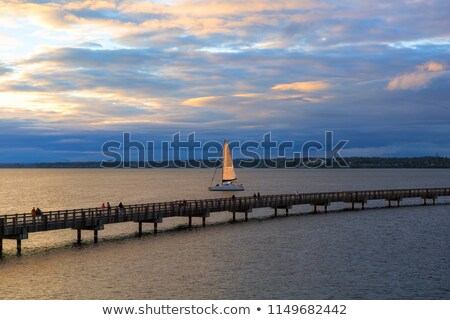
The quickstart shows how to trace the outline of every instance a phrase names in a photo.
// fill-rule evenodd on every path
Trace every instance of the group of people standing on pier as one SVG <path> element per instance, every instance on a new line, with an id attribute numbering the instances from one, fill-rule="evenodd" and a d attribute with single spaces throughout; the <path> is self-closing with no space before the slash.
<path id="1" fill-rule="evenodd" d="M 102 213 L 105 213 L 110 214 L 111 212 L 111 206 L 109 202 L 107 202 L 105 206 L 105 203 L 102 203 L 101 210 L 102 208 Z M 122 203 L 123 202 L 120 202 L 117 207 L 118 207 L 120 215 L 125 213 L 124 207 Z"/>
<path id="2" fill-rule="evenodd" d="M 261 199 L 261 196 L 259 191 L 258 193 L 254 193 L 253 196 L 254 199 Z M 236 196 L 233 194 L 231 198 L 233 202 L 236 201 Z"/>
<path id="3" fill-rule="evenodd" d="M 40 208 L 38 206 L 37 208 L 33 207 L 31 211 L 31 214 L 33 218 L 41 218 L 42 216 L 42 212 Z"/>
<path id="4" fill-rule="evenodd" d="M 111 206 L 109 202 L 107 202 L 106 206 L 104 202 L 101 207 L 102 208 L 102 212 L 106 212 L 110 213 L 111 211 Z"/>
<path id="5" fill-rule="evenodd" d="M 40 218 L 44 215 L 43 214 L 42 210 L 38 207 L 37 208 L 33 207 L 31 211 L 31 214 L 33 218 L 42 219 Z M 101 212 L 102 214 L 106 213 L 109 214 L 111 213 L 111 206 L 109 202 L 106 202 L 106 205 L 104 202 L 101 207 Z M 118 205 L 119 213 L 123 215 L 125 212 L 124 206 L 121 201 Z"/>

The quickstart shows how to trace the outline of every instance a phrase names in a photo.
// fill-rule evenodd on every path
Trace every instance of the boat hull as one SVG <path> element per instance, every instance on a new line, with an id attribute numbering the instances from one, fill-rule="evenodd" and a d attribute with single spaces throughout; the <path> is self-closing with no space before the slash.
<path id="1" fill-rule="evenodd" d="M 228 184 L 224 184 L 222 185 L 209 187 L 209 191 L 244 191 L 244 187 L 241 185 Z"/>

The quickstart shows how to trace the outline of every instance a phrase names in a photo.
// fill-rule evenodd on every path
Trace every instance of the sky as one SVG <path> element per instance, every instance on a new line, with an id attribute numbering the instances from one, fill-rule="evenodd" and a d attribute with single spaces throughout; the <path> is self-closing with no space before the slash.
<path id="1" fill-rule="evenodd" d="M 335 140 L 349 140 L 340 154 L 347 156 L 399 156 L 450 155 L 450 2 L 446 0 L 358 0 L 247 0 L 212 1 L 202 0 L 148 1 L 0 1 L 0 163 L 58 161 L 93 161 L 105 159 L 100 150 L 105 142 L 113 140 L 122 141 L 123 133 L 128 132 L 137 141 L 169 141 L 178 131 L 184 139 L 193 131 L 199 141 L 261 141 L 268 131 L 276 141 L 293 141 L 300 145 L 310 140 L 323 141 L 326 131 L 333 131 Z"/>

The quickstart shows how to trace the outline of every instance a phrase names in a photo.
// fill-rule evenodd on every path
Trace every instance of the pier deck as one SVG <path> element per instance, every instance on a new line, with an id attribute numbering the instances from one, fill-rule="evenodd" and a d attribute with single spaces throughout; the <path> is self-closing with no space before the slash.
<path id="1" fill-rule="evenodd" d="M 192 217 L 202 217 L 203 227 L 208 216 L 215 212 L 233 212 L 232 221 L 236 221 L 236 212 L 244 212 L 246 221 L 248 217 L 248 213 L 257 208 L 272 208 L 276 217 L 279 209 L 285 209 L 287 215 L 291 206 L 309 204 L 313 206 L 316 213 L 318 206 L 324 206 L 325 213 L 330 203 L 350 203 L 353 210 L 358 203 L 363 210 L 366 202 L 373 200 L 385 200 L 389 208 L 394 201 L 399 207 L 401 200 L 409 198 L 421 198 L 425 206 L 430 199 L 434 205 L 438 197 L 450 196 L 450 188 L 429 188 L 427 189 L 405 189 L 311 193 L 291 194 L 265 195 L 258 197 L 250 196 L 231 198 L 221 198 L 194 200 L 187 200 L 129 205 L 124 205 L 123 209 L 115 206 L 110 209 L 94 208 L 77 209 L 43 212 L 41 217 L 34 217 L 30 214 L 12 214 L 0 215 L 0 256 L 2 255 L 3 239 L 12 239 L 17 241 L 17 254 L 21 254 L 21 241 L 28 238 L 29 233 L 63 229 L 72 229 L 77 230 L 78 242 L 81 242 L 81 230 L 92 230 L 94 234 L 94 242 L 98 242 L 98 231 L 103 230 L 105 225 L 132 221 L 139 224 L 139 234 L 142 234 L 142 223 L 153 223 L 155 234 L 157 230 L 157 225 L 162 222 L 164 218 L 175 217 L 187 217 L 189 226 L 192 227 Z"/>

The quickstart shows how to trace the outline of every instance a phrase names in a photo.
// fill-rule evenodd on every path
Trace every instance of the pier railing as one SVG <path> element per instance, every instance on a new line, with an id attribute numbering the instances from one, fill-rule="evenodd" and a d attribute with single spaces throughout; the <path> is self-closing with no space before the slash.
<path id="1" fill-rule="evenodd" d="M 81 230 L 94 230 L 94 240 L 97 241 L 97 231 L 103 229 L 104 225 L 131 221 L 139 223 L 139 233 L 142 233 L 142 223 L 154 223 L 154 231 L 157 232 L 157 224 L 162 222 L 163 218 L 174 217 L 189 217 L 189 227 L 192 223 L 192 217 L 202 217 L 205 226 L 205 220 L 211 213 L 225 211 L 233 212 L 233 221 L 237 212 L 244 212 L 246 220 L 248 213 L 257 208 L 274 208 L 276 217 L 278 209 L 285 209 L 287 214 L 289 209 L 295 205 L 309 204 L 314 206 L 314 212 L 318 211 L 316 206 L 323 206 L 326 210 L 330 204 L 336 202 L 351 203 L 353 210 L 356 204 L 360 204 L 362 209 L 367 201 L 374 200 L 386 200 L 390 207 L 393 200 L 399 205 L 402 200 L 408 198 L 422 198 L 425 205 L 430 198 L 434 204 L 437 197 L 450 196 L 450 188 L 423 188 L 421 189 L 403 189 L 335 192 L 303 193 L 219 198 L 195 200 L 184 200 L 127 205 L 121 207 L 101 208 L 89 208 L 51 211 L 44 212 L 39 216 L 33 216 L 29 213 L 0 215 L 0 239 L 17 239 L 19 252 L 19 241 L 28 237 L 28 233 L 70 228 L 78 230 L 78 241 L 81 241 Z M 0 256 L 2 247 L 2 242 L 0 242 Z"/>

